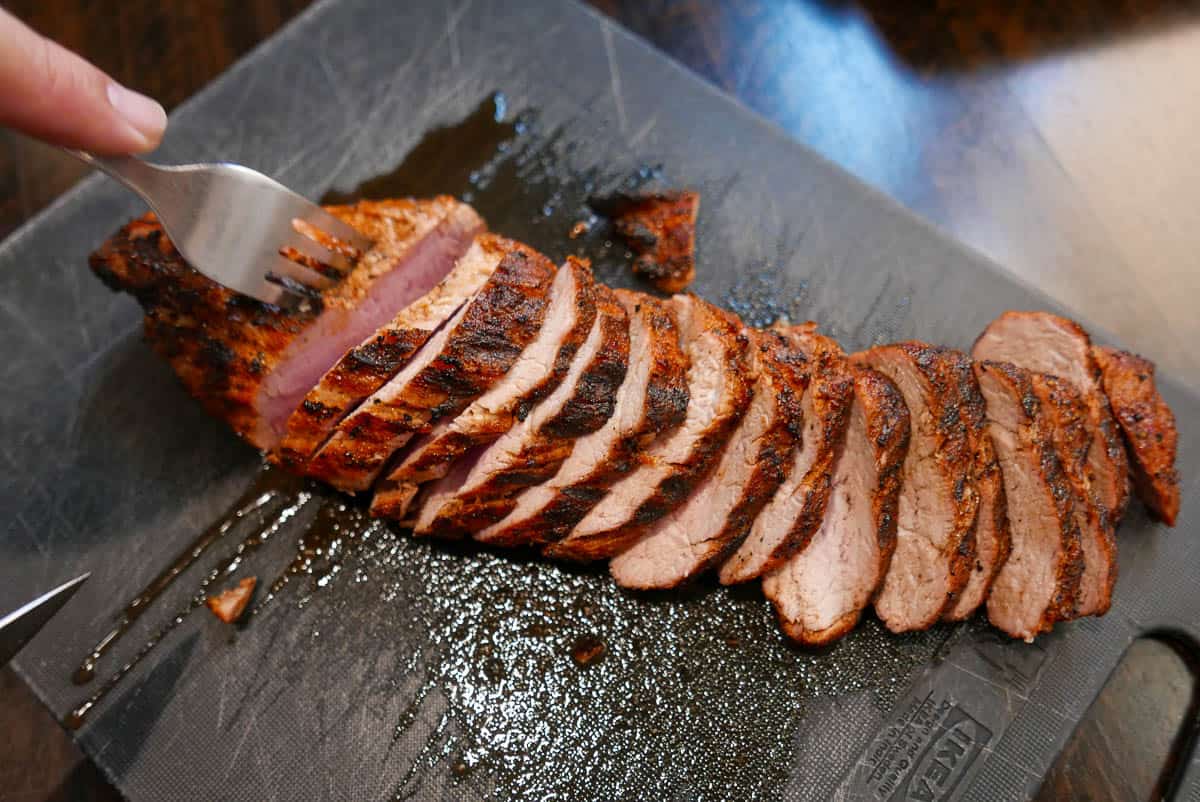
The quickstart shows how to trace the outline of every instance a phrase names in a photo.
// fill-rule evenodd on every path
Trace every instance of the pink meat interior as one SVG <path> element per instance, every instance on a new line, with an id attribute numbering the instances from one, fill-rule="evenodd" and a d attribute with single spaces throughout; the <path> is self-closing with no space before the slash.
<path id="1" fill-rule="evenodd" d="M 365 298 L 351 309 L 329 308 L 292 343 L 277 369 L 264 382 L 258 400 L 260 415 L 269 434 L 268 447 L 274 447 L 284 435 L 288 418 L 307 393 L 347 350 L 359 344 L 403 309 L 426 294 L 446 276 L 469 245 L 475 230 L 457 225 L 437 227 L 405 253 L 394 268 L 371 283 Z"/>
<path id="2" fill-rule="evenodd" d="M 463 454 L 452 467 L 445 476 L 431 483 L 426 490 L 425 496 L 417 513 L 414 529 L 418 532 L 426 531 L 434 521 L 443 505 L 454 496 L 468 478 L 476 464 L 488 449 L 488 444 L 483 444 L 472 448 Z"/>

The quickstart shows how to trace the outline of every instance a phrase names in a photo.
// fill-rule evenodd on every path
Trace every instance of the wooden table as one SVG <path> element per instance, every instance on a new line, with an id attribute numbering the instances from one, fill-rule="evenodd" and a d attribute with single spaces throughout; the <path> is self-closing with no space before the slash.
<path id="1" fill-rule="evenodd" d="M 1200 4 L 1160 0 L 856 0 L 592 0 L 593 4 L 840 165 L 1093 320 L 1195 388 L 1200 386 L 1200 268 Z M 124 82 L 174 107 L 307 5 L 309 0 L 9 0 L 5 6 L 38 29 L 86 56 Z M 1158 641 L 1136 643 L 1041 789 L 1040 799 L 1140 800 L 1161 798 L 1173 773 L 1174 757 L 1197 720 L 1200 699 L 1189 657 Z M 0 673 L 0 800 L 118 799 L 10 672 Z M 45 147 L 0 131 L 0 237 L 6 235 L 80 178 L 82 167 Z"/>

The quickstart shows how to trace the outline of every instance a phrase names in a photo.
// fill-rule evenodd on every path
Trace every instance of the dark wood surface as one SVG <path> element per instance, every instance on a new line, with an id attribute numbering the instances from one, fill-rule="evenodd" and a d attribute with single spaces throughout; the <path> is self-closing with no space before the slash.
<path id="1" fill-rule="evenodd" d="M 807 0 L 692 0 L 592 0 L 596 6 L 839 164 L 1088 317 L 1104 322 L 1113 332 L 1189 384 L 1200 388 L 1200 351 L 1186 345 L 1200 341 L 1200 272 L 1194 267 L 1200 236 L 1200 5 L 1162 0 L 937 0 Z M 5 7 L 135 88 L 176 106 L 307 5 L 307 0 L 15 0 Z M 1167 792 L 1174 760 L 1197 721 L 1197 688 L 1189 657 L 1168 643 L 1136 642 L 1047 778 L 1039 799 L 1155 800 Z M 119 799 L 9 670 L 0 671 L 0 800 Z M 83 168 L 54 151 L 8 132 L 0 132 L 0 238 L 8 234 L 81 177 Z"/>

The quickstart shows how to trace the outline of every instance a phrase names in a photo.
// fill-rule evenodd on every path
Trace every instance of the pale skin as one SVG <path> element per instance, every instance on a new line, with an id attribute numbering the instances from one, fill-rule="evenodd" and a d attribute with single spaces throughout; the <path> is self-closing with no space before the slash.
<path id="1" fill-rule="evenodd" d="M 109 155 L 140 153 L 153 150 L 161 140 L 167 120 L 164 110 L 156 101 L 125 87 L 79 56 L 37 33 L 0 8 L 0 124 L 51 144 Z"/>

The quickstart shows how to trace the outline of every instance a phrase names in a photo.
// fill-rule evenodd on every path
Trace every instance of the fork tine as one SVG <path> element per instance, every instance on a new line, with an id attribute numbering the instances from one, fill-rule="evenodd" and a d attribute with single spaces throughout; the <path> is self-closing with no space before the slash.
<path id="1" fill-rule="evenodd" d="M 352 227 L 315 204 L 307 203 L 303 213 L 295 215 L 305 222 L 334 238 L 345 242 L 361 252 L 366 252 L 373 244 L 371 240 Z"/>
<path id="2" fill-rule="evenodd" d="M 284 306 L 289 296 L 293 294 L 284 286 L 263 279 L 243 286 L 229 287 L 235 291 L 264 303 L 276 306 Z M 219 281 L 220 277 L 210 277 Z"/>
<path id="3" fill-rule="evenodd" d="M 351 267 L 349 260 L 342 254 L 328 248 L 300 233 L 295 232 L 287 236 L 280 248 L 291 248 L 306 257 L 331 267 L 342 273 L 348 272 Z"/>
<path id="4" fill-rule="evenodd" d="M 161 166 L 130 157 L 99 157 L 76 152 L 84 161 L 99 167 L 145 199 L 158 216 L 166 233 L 184 258 L 208 278 L 232 290 L 268 304 L 286 305 L 333 286 L 338 278 L 322 275 L 324 264 L 347 273 L 358 255 L 372 248 L 370 239 L 307 199 L 273 179 L 247 167 L 228 163 Z M 282 246 L 292 258 L 287 258 L 279 252 Z"/>
<path id="5" fill-rule="evenodd" d="M 329 288 L 334 284 L 332 280 L 312 270 L 282 256 L 277 254 L 267 262 L 264 272 L 269 275 L 285 278 L 319 291 Z"/>

